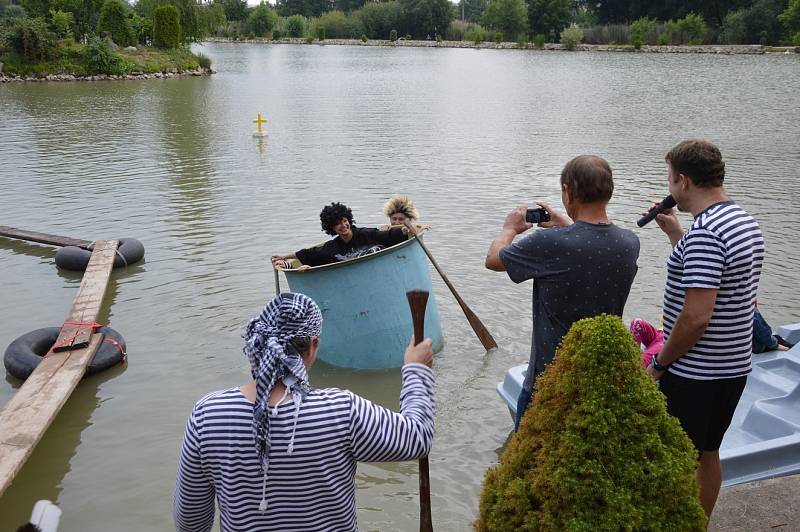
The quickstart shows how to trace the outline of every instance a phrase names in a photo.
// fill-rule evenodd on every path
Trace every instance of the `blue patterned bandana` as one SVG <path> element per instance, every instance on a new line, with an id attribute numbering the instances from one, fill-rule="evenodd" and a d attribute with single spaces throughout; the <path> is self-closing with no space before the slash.
<path id="1" fill-rule="evenodd" d="M 250 363 L 252 375 L 256 381 L 256 399 L 254 408 L 253 433 L 263 474 L 262 499 L 259 509 L 266 512 L 265 488 L 269 463 L 270 440 L 269 401 L 270 393 L 281 380 L 287 388 L 286 393 L 291 393 L 295 408 L 295 427 L 299 413 L 300 405 L 310 389 L 306 369 L 300 356 L 291 344 L 292 338 L 320 336 L 323 315 L 316 303 L 304 294 L 284 293 L 269 302 L 257 317 L 250 321 L 244 333 L 245 343 L 244 351 Z M 288 452 L 293 453 L 294 429 Z"/>

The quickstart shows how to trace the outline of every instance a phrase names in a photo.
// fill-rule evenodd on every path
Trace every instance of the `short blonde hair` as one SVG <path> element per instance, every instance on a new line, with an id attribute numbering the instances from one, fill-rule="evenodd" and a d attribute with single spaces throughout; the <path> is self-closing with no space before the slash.
<path id="1" fill-rule="evenodd" d="M 391 217 L 393 214 L 400 213 L 415 221 L 419 218 L 419 214 L 414 204 L 409 197 L 396 195 L 389 199 L 384 206 L 383 211 L 387 217 Z"/>

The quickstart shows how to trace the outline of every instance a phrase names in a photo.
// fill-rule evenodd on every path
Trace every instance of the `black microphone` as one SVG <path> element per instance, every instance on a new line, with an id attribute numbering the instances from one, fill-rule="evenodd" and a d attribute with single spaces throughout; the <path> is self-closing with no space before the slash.
<path id="1" fill-rule="evenodd" d="M 637 226 L 642 227 L 654 219 L 656 216 L 673 207 L 677 204 L 674 198 L 670 195 L 667 195 L 661 203 L 656 206 L 655 208 L 642 217 L 637 221 Z"/>

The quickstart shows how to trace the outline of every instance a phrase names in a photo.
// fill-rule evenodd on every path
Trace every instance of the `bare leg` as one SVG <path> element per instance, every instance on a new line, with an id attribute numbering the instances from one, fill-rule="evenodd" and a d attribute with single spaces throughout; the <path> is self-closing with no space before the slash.
<path id="1" fill-rule="evenodd" d="M 700 487 L 700 502 L 708 519 L 710 517 L 715 505 L 720 490 L 722 479 L 722 469 L 719 455 L 719 451 L 704 451 L 701 455 L 696 472 L 696 476 Z"/>

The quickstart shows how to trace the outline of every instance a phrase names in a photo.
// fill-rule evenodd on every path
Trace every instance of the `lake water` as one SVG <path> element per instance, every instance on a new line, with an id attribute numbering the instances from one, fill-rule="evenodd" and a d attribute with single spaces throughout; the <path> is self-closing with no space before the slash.
<path id="1" fill-rule="evenodd" d="M 684 137 L 705 137 L 720 145 L 727 165 L 728 191 L 761 222 L 769 250 L 758 300 L 762 311 L 773 325 L 799 321 L 800 241 L 800 57 L 625 54 L 323 46 L 215 44 L 197 47 L 212 58 L 218 73 L 213 77 L 119 82 L 7 84 L 0 87 L 0 224 L 85 239 L 136 237 L 147 245 L 146 263 L 114 272 L 101 319 L 122 333 L 128 342 L 129 365 L 82 381 L 10 489 L 0 499 L 2 530 L 23 522 L 37 498 L 55 499 L 64 511 L 60 532 L 169 530 L 175 468 L 186 417 L 195 401 L 210 391 L 240 384 L 249 376 L 240 336 L 244 324 L 274 292 L 269 253 L 287 251 L 324 239 L 318 224 L 319 208 L 335 199 L 351 206 L 360 225 L 382 224 L 381 205 L 392 193 L 410 194 L 432 230 L 425 241 L 462 295 L 495 336 L 501 348 L 486 355 L 442 281 L 433 279 L 446 345 L 437 358 L 437 435 L 431 459 L 433 513 L 436 530 L 466 530 L 474 517 L 484 470 L 495 462 L 513 424 L 494 388 L 508 367 L 525 361 L 529 350 L 531 286 L 483 269 L 484 256 L 508 209 L 540 199 L 559 206 L 558 174 L 565 161 L 584 152 L 605 156 L 614 168 L 616 188 L 610 211 L 615 223 L 636 230 L 642 241 L 640 268 L 624 316 L 658 320 L 669 244 L 655 226 L 635 229 L 638 212 L 666 194 L 665 152 Z M 55 248 L 0 239 L 0 345 L 30 330 L 62 323 L 80 281 L 80 275 L 58 271 L 53 262 Z M 417 465 L 359 464 L 357 502 L 361 530 L 404 531 L 417 529 Z M 396 409 L 400 371 L 358 372 L 316 364 L 311 373 L 312 385 L 345 387 Z M 253 140 L 251 121 L 259 111 L 269 119 L 266 141 Z M 8 376 L 0 382 L 0 406 L 12 396 L 19 382 Z"/>

